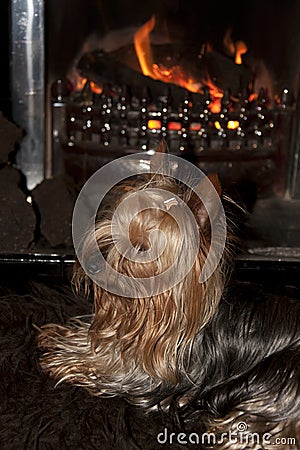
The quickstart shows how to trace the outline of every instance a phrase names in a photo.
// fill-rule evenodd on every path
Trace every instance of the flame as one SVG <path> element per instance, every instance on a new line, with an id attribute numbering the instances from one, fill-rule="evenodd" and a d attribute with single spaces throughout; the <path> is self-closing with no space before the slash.
<path id="1" fill-rule="evenodd" d="M 183 71 L 182 67 L 178 65 L 168 68 L 162 65 L 159 65 L 154 62 L 151 48 L 150 35 L 155 26 L 155 14 L 154 16 L 137 30 L 134 36 L 134 45 L 137 57 L 143 74 L 156 80 L 160 80 L 166 83 L 172 83 L 177 85 L 192 92 L 199 93 L 203 93 L 203 87 L 207 86 L 209 89 L 211 100 L 209 108 L 212 113 L 219 113 L 221 110 L 221 100 L 223 96 L 223 91 L 216 86 L 208 76 L 203 80 L 195 80 Z M 242 41 L 238 41 L 234 43 L 231 37 L 232 30 L 229 28 L 226 32 L 223 41 L 225 47 L 230 55 L 235 57 L 236 64 L 242 64 L 242 55 L 247 52 L 247 45 Z M 213 51 L 209 42 L 206 46 L 206 51 Z"/>
<path id="2" fill-rule="evenodd" d="M 78 76 L 78 77 L 75 81 L 75 83 L 73 80 L 74 86 L 74 90 L 77 91 L 81 91 L 83 89 L 87 82 L 88 81 L 87 78 L 85 78 Z"/>
<path id="3" fill-rule="evenodd" d="M 96 82 L 91 81 L 90 84 L 91 89 L 94 93 L 99 94 L 101 94 L 103 91 L 104 90 L 95 83 Z"/>
<path id="4" fill-rule="evenodd" d="M 254 93 L 251 93 L 249 96 L 249 100 L 248 98 L 249 102 L 255 101 L 258 97 L 258 94 Z"/>
<path id="5" fill-rule="evenodd" d="M 243 41 L 237 41 L 235 44 L 235 63 L 239 65 L 242 64 L 242 55 L 246 53 L 248 50 L 248 49 L 246 45 Z"/>
<path id="6" fill-rule="evenodd" d="M 239 65 L 242 64 L 242 55 L 246 53 L 248 49 L 244 41 L 239 41 L 233 42 L 232 38 L 231 37 L 232 30 L 230 27 L 226 32 L 223 39 L 223 43 L 225 48 L 230 56 L 235 57 L 235 63 Z"/>
<path id="7" fill-rule="evenodd" d="M 143 26 L 138 29 L 134 36 L 134 45 L 135 49 L 139 62 L 143 75 L 149 76 L 155 79 L 156 78 L 153 72 L 153 61 L 151 49 L 150 38 L 149 36 L 155 25 L 155 15 L 153 15 L 150 20 L 143 25 Z"/>
<path id="8" fill-rule="evenodd" d="M 73 70 L 69 73 L 68 77 L 73 85 L 74 91 L 82 91 L 89 80 L 85 77 L 81 77 L 77 71 L 78 70 Z M 101 94 L 103 90 L 102 87 L 98 86 L 94 81 L 90 81 L 90 87 L 92 91 L 93 92 L 97 94 Z"/>
<path id="9" fill-rule="evenodd" d="M 202 87 L 202 84 L 189 77 L 185 74 L 180 66 L 174 66 L 169 69 L 164 67 L 163 65 L 160 66 L 154 63 L 153 66 L 154 78 L 163 81 L 167 83 L 172 83 L 182 87 L 190 91 L 190 92 L 194 92 L 199 93 Z"/>
<path id="10" fill-rule="evenodd" d="M 218 88 L 212 81 L 208 75 L 205 81 L 206 86 L 210 89 L 209 90 L 211 99 L 210 105 L 209 103 L 209 108 L 212 113 L 219 113 L 221 110 L 221 101 L 223 97 L 223 91 Z"/>
<path id="11" fill-rule="evenodd" d="M 203 86 L 205 85 L 209 88 L 211 99 L 212 100 L 209 106 L 210 111 L 217 114 L 221 109 L 221 99 L 223 96 L 223 92 L 213 83 L 209 77 L 205 80 L 201 80 L 197 81 L 184 72 L 182 68 L 178 65 L 168 68 L 164 66 L 154 63 L 151 49 L 150 34 L 155 25 L 155 16 L 152 16 L 151 19 L 138 29 L 134 36 L 134 45 L 137 57 L 143 74 L 156 80 L 160 80 L 166 83 L 173 83 L 191 92 L 199 93 L 203 92 Z"/>
<path id="12" fill-rule="evenodd" d="M 81 91 L 85 86 L 89 79 L 80 77 L 79 79 L 78 77 L 75 87 L 75 91 Z M 101 94 L 103 91 L 104 90 L 95 83 L 96 82 L 90 81 L 90 87 L 92 91 L 93 92 L 97 94 Z"/>

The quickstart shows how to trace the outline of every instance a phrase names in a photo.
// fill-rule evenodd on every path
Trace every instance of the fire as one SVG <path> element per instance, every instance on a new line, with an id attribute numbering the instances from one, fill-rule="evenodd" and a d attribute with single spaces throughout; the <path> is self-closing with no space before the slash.
<path id="1" fill-rule="evenodd" d="M 94 93 L 99 94 L 101 94 L 103 91 L 104 90 L 95 83 L 96 82 L 91 81 L 90 84 L 91 89 Z"/>
<path id="2" fill-rule="evenodd" d="M 138 29 L 134 36 L 134 45 L 137 57 L 143 74 L 156 80 L 160 80 L 166 83 L 171 83 L 176 84 L 192 92 L 199 92 L 199 83 L 197 83 L 192 79 L 186 76 L 183 72 L 181 66 L 174 66 L 170 68 L 167 68 L 154 63 L 151 49 L 150 34 L 155 26 L 155 16 L 152 16 L 151 19 Z"/>
<path id="3" fill-rule="evenodd" d="M 208 75 L 206 81 L 205 79 L 205 84 L 208 86 L 210 94 L 211 100 L 211 104 L 210 102 L 209 108 L 212 113 L 219 113 L 221 110 L 221 101 L 223 97 L 223 91 L 218 88 L 211 80 L 209 76 Z"/>
<path id="4" fill-rule="evenodd" d="M 248 49 L 244 41 L 239 41 L 233 42 L 232 38 L 231 37 L 232 30 L 230 27 L 226 32 L 223 39 L 223 43 L 224 47 L 227 51 L 230 56 L 235 57 L 235 63 L 239 65 L 242 64 L 242 55 L 246 53 Z"/>
<path id="5" fill-rule="evenodd" d="M 135 49 L 139 62 L 143 75 L 149 76 L 155 79 L 156 78 L 153 72 L 153 61 L 151 49 L 150 39 L 149 35 L 155 26 L 155 16 L 153 15 L 150 20 L 143 25 L 143 26 L 138 29 L 134 36 L 134 45 Z"/>
<path id="6" fill-rule="evenodd" d="M 152 16 L 151 19 L 138 29 L 134 36 L 134 45 L 137 57 L 143 74 L 156 80 L 160 80 L 166 83 L 172 83 L 182 87 L 190 91 L 190 92 L 201 93 L 204 85 L 209 87 L 212 100 L 210 107 L 212 112 L 220 112 L 220 100 L 223 95 L 222 91 L 215 86 L 211 80 L 195 80 L 184 72 L 181 66 L 176 65 L 169 68 L 154 63 L 151 49 L 150 34 L 155 26 L 155 16 Z"/>
<path id="7" fill-rule="evenodd" d="M 242 55 L 246 53 L 248 49 L 246 45 L 243 41 L 237 41 L 235 44 L 235 63 L 240 65 L 241 63 L 242 65 Z"/>
<path id="8" fill-rule="evenodd" d="M 74 68 L 69 72 L 68 76 L 68 80 L 69 79 L 73 87 L 74 91 L 82 91 L 86 85 L 88 81 L 89 81 L 92 92 L 96 93 L 97 94 L 101 94 L 103 90 L 102 87 L 98 86 L 94 81 L 90 81 L 85 77 L 81 77 L 77 70 Z"/>
<path id="9" fill-rule="evenodd" d="M 172 83 L 182 87 L 192 92 L 199 93 L 203 93 L 203 87 L 207 86 L 209 89 L 211 100 L 209 108 L 212 113 L 219 113 L 221 109 L 221 100 L 223 96 L 223 91 L 216 86 L 208 76 L 203 80 L 195 80 L 185 73 L 181 66 L 175 65 L 169 68 L 159 65 L 154 62 L 151 47 L 150 34 L 153 30 L 155 26 L 155 16 L 153 15 L 150 20 L 140 27 L 134 35 L 134 45 L 137 57 L 143 74 L 156 80 L 160 80 L 166 83 Z M 225 48 L 231 57 L 235 57 L 235 64 L 242 64 L 242 55 L 247 52 L 247 45 L 242 41 L 233 42 L 231 35 L 231 29 L 228 29 L 225 34 L 223 42 Z M 213 51 L 211 46 L 208 42 L 206 46 L 206 51 Z"/>
<path id="10" fill-rule="evenodd" d="M 79 76 L 78 77 L 74 84 L 74 90 L 77 91 L 81 91 L 85 86 L 88 80 L 86 79 L 88 78 L 83 78 Z"/>
<path id="11" fill-rule="evenodd" d="M 90 87 L 92 91 L 93 92 L 97 94 L 101 94 L 103 90 L 102 88 L 98 86 L 95 82 L 91 81 L 89 82 L 87 78 L 78 77 L 78 78 L 76 81 L 75 87 L 74 89 L 75 91 L 79 91 L 83 90 L 83 89 L 88 82 L 90 83 Z"/>

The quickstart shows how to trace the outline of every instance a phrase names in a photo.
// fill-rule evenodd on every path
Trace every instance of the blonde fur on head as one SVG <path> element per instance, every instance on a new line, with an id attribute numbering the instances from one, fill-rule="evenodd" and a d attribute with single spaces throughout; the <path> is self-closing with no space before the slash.
<path id="1" fill-rule="evenodd" d="M 223 261 L 205 283 L 199 283 L 199 277 L 210 248 L 211 231 L 207 211 L 191 191 L 171 178 L 159 175 L 138 178 L 116 186 L 107 198 L 98 214 L 96 226 L 86 238 L 82 246 L 87 266 L 101 278 L 101 267 L 93 265 L 94 258 L 91 235 L 95 233 L 97 244 L 107 263 L 118 272 L 132 278 L 147 278 L 162 274 L 174 264 L 179 271 L 183 269 L 191 251 L 188 238 L 193 231 L 183 206 L 176 201 L 170 208 L 184 223 L 184 236 L 167 208 L 162 209 L 163 199 L 152 189 L 160 189 L 178 197 L 190 208 L 197 222 L 200 242 L 192 268 L 175 286 L 153 296 L 127 296 L 128 287 L 124 286 L 124 295 L 116 295 L 93 282 L 78 264 L 74 273 L 73 281 L 77 289 L 83 288 L 87 294 L 91 292 L 94 298 L 94 313 L 88 321 L 75 320 L 66 326 L 45 325 L 39 333 L 39 346 L 46 350 L 41 359 L 41 366 L 59 381 L 68 381 L 85 387 L 95 395 L 123 395 L 132 402 L 151 406 L 159 401 L 169 402 L 163 397 L 169 397 L 183 384 L 189 382 L 190 356 L 196 336 L 210 320 L 216 309 L 223 290 Z M 125 248 L 121 253 L 115 244 L 112 234 L 113 214 L 120 203 L 136 192 L 143 193 L 149 207 L 130 218 L 125 209 L 120 217 L 119 229 L 128 226 L 130 243 L 142 262 L 131 259 Z M 158 258 L 143 262 L 143 254 L 160 246 L 160 234 L 154 234 L 155 229 L 163 232 L 166 239 L 165 248 Z M 107 280 L 108 284 L 120 282 L 116 279 Z"/>

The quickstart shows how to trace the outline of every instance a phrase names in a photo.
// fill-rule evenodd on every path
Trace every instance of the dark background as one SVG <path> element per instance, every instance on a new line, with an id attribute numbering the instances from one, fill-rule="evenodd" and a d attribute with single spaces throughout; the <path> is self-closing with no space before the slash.
<path id="1" fill-rule="evenodd" d="M 10 100 L 10 93 L 9 70 L 9 17 L 8 8 L 9 0 L 1 0 L 0 5 L 0 39 L 1 77 L 0 105 L 0 111 L 4 112 L 6 116 L 11 117 Z"/>

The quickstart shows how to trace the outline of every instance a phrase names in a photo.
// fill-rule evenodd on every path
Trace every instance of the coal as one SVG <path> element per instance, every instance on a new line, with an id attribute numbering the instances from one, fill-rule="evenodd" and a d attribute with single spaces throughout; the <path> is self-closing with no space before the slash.
<path id="1" fill-rule="evenodd" d="M 21 175 L 18 170 L 9 165 L 7 165 L 0 170 L 0 206 L 1 210 L 0 221 L 0 253 L 21 253 L 27 251 L 34 239 L 34 235 L 36 226 L 36 217 L 31 204 L 26 201 L 26 194 L 21 190 L 19 186 L 21 179 Z"/>
<path id="2" fill-rule="evenodd" d="M 10 155 L 14 150 L 14 145 L 20 141 L 22 137 L 23 133 L 22 129 L 21 129 L 14 124 L 7 120 L 4 116 L 2 112 L 0 112 L 0 164 L 6 163 L 9 161 Z"/>
<path id="3" fill-rule="evenodd" d="M 44 238 L 48 241 L 50 246 L 53 248 L 61 246 L 71 247 L 72 243 L 71 229 L 72 215 L 77 193 L 74 183 L 67 177 L 63 175 L 59 175 L 50 179 L 45 180 L 32 191 L 33 200 L 39 212 L 40 218 L 40 231 Z"/>

